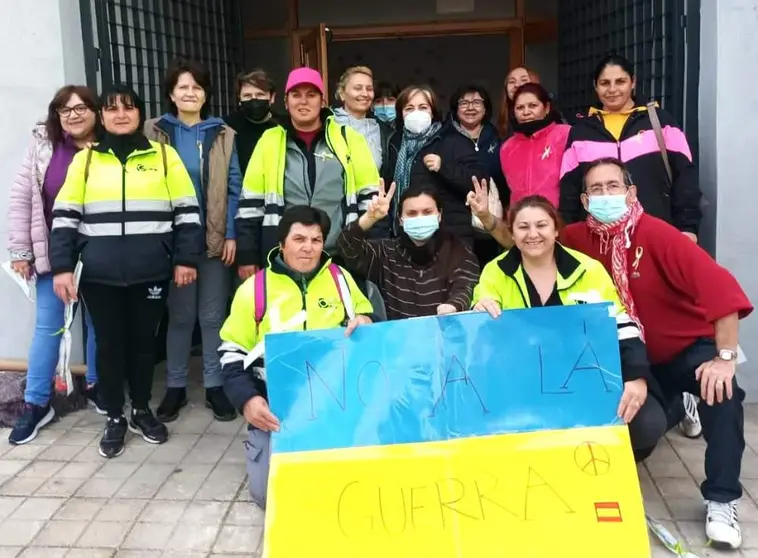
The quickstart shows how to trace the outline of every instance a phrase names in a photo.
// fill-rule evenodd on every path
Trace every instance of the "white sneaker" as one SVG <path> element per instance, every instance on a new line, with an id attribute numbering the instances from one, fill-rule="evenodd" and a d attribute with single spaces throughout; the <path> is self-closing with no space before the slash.
<path id="1" fill-rule="evenodd" d="M 698 405 L 698 399 L 690 393 L 683 393 L 683 401 L 685 412 L 685 417 L 679 424 L 682 433 L 688 438 L 694 439 L 699 437 L 702 433 L 702 428 L 697 407 Z"/>
<path id="2" fill-rule="evenodd" d="M 706 537 L 710 545 L 718 549 L 736 549 L 740 547 L 742 543 L 741 529 L 738 522 L 737 515 L 738 500 L 726 503 L 715 502 L 706 500 L 706 526 L 705 524 Z"/>

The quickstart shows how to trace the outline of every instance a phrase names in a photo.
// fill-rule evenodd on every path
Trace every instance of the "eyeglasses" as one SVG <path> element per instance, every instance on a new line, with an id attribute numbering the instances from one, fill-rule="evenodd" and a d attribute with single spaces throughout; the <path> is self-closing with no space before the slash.
<path id="1" fill-rule="evenodd" d="M 458 107 L 463 108 L 467 108 L 472 107 L 478 109 L 483 108 L 484 104 L 483 100 L 478 99 L 473 101 L 465 100 L 460 100 L 458 103 Z"/>
<path id="2" fill-rule="evenodd" d="M 73 107 L 63 107 L 57 110 L 58 115 L 63 118 L 69 118 L 73 111 L 77 116 L 81 116 L 85 115 L 88 110 L 90 110 L 88 106 L 84 104 L 80 104 Z"/>
<path id="3" fill-rule="evenodd" d="M 624 192 L 626 186 L 622 184 L 616 183 L 607 184 L 598 184 L 590 186 L 587 191 L 589 195 L 602 195 L 607 194 L 616 195 Z"/>

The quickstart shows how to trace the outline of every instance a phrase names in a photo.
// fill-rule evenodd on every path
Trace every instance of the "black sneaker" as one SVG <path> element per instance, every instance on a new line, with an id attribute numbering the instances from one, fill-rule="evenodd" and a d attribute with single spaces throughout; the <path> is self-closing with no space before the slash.
<path id="1" fill-rule="evenodd" d="M 129 430 L 136 434 L 141 436 L 146 441 L 150 443 L 157 444 L 165 443 L 168 439 L 168 431 L 165 425 L 161 422 L 157 420 L 149 408 L 147 409 L 132 409 L 131 419 L 129 423 Z"/>
<path id="2" fill-rule="evenodd" d="M 28 403 L 24 403 L 23 412 L 17 420 L 9 436 L 9 443 L 16 445 L 25 444 L 35 439 L 40 429 L 50 423 L 55 418 L 55 412 L 49 404 L 43 407 Z"/>
<path id="3" fill-rule="evenodd" d="M 125 444 L 125 437 L 127 429 L 127 422 L 125 416 L 122 415 L 118 417 L 108 417 L 105 430 L 101 439 L 99 446 L 99 452 L 102 457 L 109 458 L 114 458 L 119 456 L 124 452 Z"/>
<path id="4" fill-rule="evenodd" d="M 104 416 L 108 413 L 100 407 L 100 400 L 98 391 L 97 384 L 87 384 L 85 391 L 85 395 L 88 401 L 88 405 L 94 408 L 97 413 Z"/>
<path id="5" fill-rule="evenodd" d="M 186 388 L 167 388 L 165 395 L 157 410 L 157 417 L 162 423 L 171 422 L 177 419 L 180 411 L 188 402 L 186 394 Z"/>
<path id="6" fill-rule="evenodd" d="M 237 414 L 235 409 L 225 394 L 222 387 L 216 387 L 212 388 L 206 388 L 206 407 L 212 410 L 215 419 L 219 421 L 231 421 L 236 419 Z"/>

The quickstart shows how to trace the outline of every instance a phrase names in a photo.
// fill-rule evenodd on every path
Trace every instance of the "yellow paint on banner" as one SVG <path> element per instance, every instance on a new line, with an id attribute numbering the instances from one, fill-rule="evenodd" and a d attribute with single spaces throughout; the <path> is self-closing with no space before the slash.
<path id="1" fill-rule="evenodd" d="M 650 554 L 641 493 L 626 426 L 614 426 L 468 438 L 450 441 L 278 454 L 272 456 L 263 558 L 497 558 L 501 557 L 538 558 L 648 558 Z"/>

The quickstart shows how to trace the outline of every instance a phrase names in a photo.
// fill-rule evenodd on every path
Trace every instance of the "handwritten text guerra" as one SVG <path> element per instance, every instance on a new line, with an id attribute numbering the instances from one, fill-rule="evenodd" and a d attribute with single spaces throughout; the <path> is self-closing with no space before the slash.
<path id="1" fill-rule="evenodd" d="M 348 537 L 359 537 L 374 533 L 398 535 L 411 531 L 437 532 L 456 527 L 462 521 L 501 523 L 505 521 L 534 521 L 577 512 L 552 483 L 533 467 L 526 467 L 521 477 L 504 479 L 492 474 L 484 473 L 475 476 L 442 478 L 415 485 L 401 484 L 379 484 L 366 480 L 353 480 L 343 485 L 337 497 L 336 519 L 342 533 Z"/>

